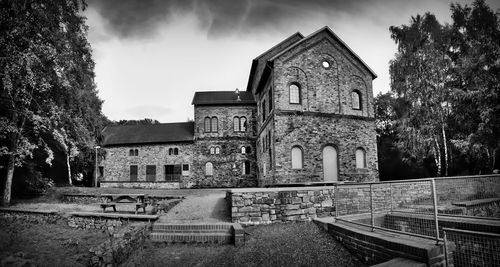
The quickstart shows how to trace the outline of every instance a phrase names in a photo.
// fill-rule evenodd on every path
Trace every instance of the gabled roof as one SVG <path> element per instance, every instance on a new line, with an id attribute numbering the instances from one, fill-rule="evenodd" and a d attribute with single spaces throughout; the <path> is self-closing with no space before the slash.
<path id="1" fill-rule="evenodd" d="M 296 32 L 298 33 L 293 34 L 287 38 L 271 48 L 257 57 L 252 61 L 251 72 L 250 70 L 249 78 L 247 86 L 247 91 L 252 91 L 255 85 L 260 81 L 254 79 L 260 79 L 261 74 L 264 72 L 264 68 L 266 67 L 266 63 L 268 59 L 272 57 L 284 49 L 292 45 L 298 41 L 304 38 L 304 37 L 300 32 Z"/>
<path id="2" fill-rule="evenodd" d="M 247 105 L 256 103 L 253 96 L 252 92 L 240 91 L 237 93 L 234 91 L 205 91 L 201 92 L 195 92 L 192 103 L 194 105 L 218 105 L 222 104 L 227 105 Z"/>
<path id="3" fill-rule="evenodd" d="M 348 52 L 366 68 L 372 76 L 374 80 L 377 76 L 374 72 L 356 53 L 343 41 L 327 26 L 326 26 L 304 38 L 299 41 L 296 42 L 292 45 L 283 50 L 269 59 L 269 61 L 273 61 L 290 50 L 304 42 L 321 33 L 322 32 L 326 32 L 329 34 L 345 48 Z"/>
<path id="4" fill-rule="evenodd" d="M 268 79 L 274 64 L 274 60 L 278 58 L 295 47 L 309 40 L 315 36 L 323 32 L 327 33 L 351 54 L 371 75 L 374 80 L 377 76 L 371 68 L 344 42 L 327 26 L 322 28 L 306 37 L 298 32 L 281 42 L 277 45 L 262 54 L 252 61 L 252 65 L 247 86 L 247 91 L 253 91 L 257 92 L 260 91 L 261 87 L 266 84 L 266 80 Z"/>
<path id="5" fill-rule="evenodd" d="M 178 123 L 167 123 L 144 125 L 128 125 L 108 126 L 102 131 L 103 139 L 102 146 L 127 145 L 152 144 L 165 143 L 188 142 L 194 141 L 194 122 L 182 122 Z"/>

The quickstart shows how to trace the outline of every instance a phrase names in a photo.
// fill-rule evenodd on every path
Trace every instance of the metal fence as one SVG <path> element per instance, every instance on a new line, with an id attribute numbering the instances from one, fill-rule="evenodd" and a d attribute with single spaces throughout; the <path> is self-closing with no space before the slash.
<path id="1" fill-rule="evenodd" d="M 335 191 L 335 203 L 336 219 L 342 221 L 369 227 L 373 230 L 378 229 L 431 239 L 437 242 L 443 241 L 446 234 L 447 242 L 453 241 L 456 247 L 453 258 L 456 266 L 500 266 L 500 235 L 491 233 L 484 233 L 492 229 L 483 225 L 500 225 L 500 175 L 489 176 L 451 177 L 369 183 L 337 184 Z M 480 224 L 473 223 L 467 226 L 469 230 L 478 230 L 478 232 L 440 227 L 440 222 L 447 227 L 451 224 L 458 229 L 460 224 L 452 224 L 457 221 L 464 222 L 472 218 L 472 222 L 479 218 L 486 219 L 487 223 Z M 457 220 L 456 216 L 464 218 Z"/>
<path id="2" fill-rule="evenodd" d="M 464 266 L 479 267 L 495 267 L 500 266 L 500 235 L 496 234 L 447 228 L 443 228 L 443 232 L 445 247 L 449 248 L 450 246 L 454 247 L 454 250 L 452 258 L 447 257 L 446 260 L 447 266 L 455 266 L 460 267 Z"/>
<path id="3" fill-rule="evenodd" d="M 383 229 L 389 231 L 403 232 L 409 235 L 419 236 L 439 240 L 437 214 L 435 192 L 434 187 L 435 183 L 433 179 L 390 182 L 369 183 L 357 184 L 341 184 L 336 186 L 336 211 L 337 219 L 349 221 L 351 223 L 368 226 L 374 229 Z"/>

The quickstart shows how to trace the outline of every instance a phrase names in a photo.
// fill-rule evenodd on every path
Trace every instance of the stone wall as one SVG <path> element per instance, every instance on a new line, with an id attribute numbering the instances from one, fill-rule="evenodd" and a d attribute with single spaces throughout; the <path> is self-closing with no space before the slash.
<path id="1" fill-rule="evenodd" d="M 106 152 L 105 159 L 100 164 L 104 169 L 104 176 L 101 180 L 105 182 L 131 182 L 130 171 L 130 165 L 137 165 L 138 169 L 137 182 L 146 182 L 146 165 L 156 165 L 156 174 L 155 181 L 166 182 L 165 171 L 165 165 L 189 164 L 190 171 L 183 173 L 180 181 L 168 186 L 171 188 L 189 187 L 188 181 L 192 176 L 193 153 L 194 147 L 194 143 L 177 143 L 175 144 L 164 144 L 148 145 L 128 146 L 106 147 L 104 148 Z M 138 149 L 138 156 L 129 156 L 129 149 Z M 178 155 L 169 155 L 169 148 L 178 149 Z M 147 184 L 140 184 L 141 186 Z"/>
<path id="2" fill-rule="evenodd" d="M 128 223 L 128 221 L 123 219 L 116 218 L 94 217 L 89 217 L 71 216 L 66 219 L 69 227 L 76 228 L 86 230 L 104 230 L 109 232 L 113 232 L 116 229 Z"/>
<path id="3" fill-rule="evenodd" d="M 324 181 L 322 149 L 329 144 L 336 148 L 338 156 L 338 181 L 352 181 L 361 182 L 378 180 L 378 168 L 372 84 L 373 76 L 358 59 L 326 31 L 322 32 L 293 47 L 275 59 L 270 80 L 261 92 L 256 94 L 258 115 L 257 120 L 257 134 L 259 185 Z M 303 169 L 291 169 L 291 150 L 294 145 L 303 149 Z M 355 154 L 357 147 L 366 151 L 366 168 L 355 168 Z M 300 86 L 300 104 L 290 103 L 289 87 L 292 83 Z M 353 109 L 351 94 L 354 90 L 361 95 L 360 109 Z M 272 95 L 273 107 L 272 113 L 268 107 L 270 93 Z M 263 120 L 263 113 L 267 115 L 267 119 Z M 322 62 L 327 62 L 328 66 L 324 67 Z"/>
<path id="4" fill-rule="evenodd" d="M 131 188 L 154 189 L 179 189 L 181 185 L 181 183 L 166 182 L 161 181 L 159 182 L 144 182 L 146 181 L 139 182 L 117 181 L 103 181 L 100 183 L 100 187 L 105 188 Z M 185 183 L 189 183 L 190 182 L 186 182 L 188 178 L 185 178 Z"/>
<path id="5" fill-rule="evenodd" d="M 323 148 L 328 145 L 336 148 L 337 156 L 338 181 L 346 181 L 365 182 L 378 180 L 378 170 L 377 153 L 374 121 L 347 117 L 313 114 L 292 114 L 282 113 L 276 116 L 275 126 L 277 134 L 274 138 L 274 152 L 276 160 L 275 166 L 276 170 L 273 180 L 264 177 L 263 184 L 276 183 L 288 183 L 312 181 L 324 181 L 323 168 Z M 291 151 L 293 146 L 298 146 L 302 149 L 303 159 L 303 169 L 292 169 L 291 160 Z M 356 168 L 355 152 L 357 148 L 363 148 L 366 153 L 366 168 Z"/>
<path id="6" fill-rule="evenodd" d="M 91 266 L 114 266 L 125 261 L 130 255 L 136 251 L 136 249 L 143 245 L 145 241 L 149 236 L 151 225 L 148 223 L 143 223 L 137 224 L 137 223 L 126 226 L 118 231 L 110 230 L 109 232 L 111 236 L 111 239 L 89 250 L 91 257 L 89 264 Z"/>
<path id="7" fill-rule="evenodd" d="M 310 220 L 317 217 L 334 216 L 335 212 L 333 203 L 334 197 L 334 187 L 314 187 L 294 189 L 287 188 L 249 189 L 235 189 L 227 191 L 226 199 L 231 210 L 232 222 L 239 223 L 246 225 L 268 224 L 278 222 L 305 220 Z"/>
<path id="8" fill-rule="evenodd" d="M 209 106 L 195 106 L 195 145 L 193 163 L 193 176 L 188 179 L 188 183 L 193 187 L 251 187 L 257 185 L 257 180 L 255 136 L 255 115 L 256 111 L 254 105 L 211 105 Z M 206 133 L 204 130 L 204 121 L 205 117 L 214 117 L 218 117 L 218 131 L 214 133 Z M 233 126 L 233 118 L 236 116 L 240 117 L 244 116 L 247 120 L 246 132 L 235 132 Z M 213 175 L 206 175 L 206 163 L 212 163 L 213 169 Z M 245 174 L 244 167 L 245 161 L 249 162 L 250 174 Z M 210 147 L 215 147 L 219 148 L 219 154 L 210 154 Z M 240 153 L 242 147 L 249 147 L 251 152 Z"/>
<path id="9" fill-rule="evenodd" d="M 0 216 L 5 219 L 9 221 L 19 221 L 21 220 L 29 223 L 44 224 L 56 224 L 62 217 L 57 211 L 29 210 L 21 210 L 6 208 L 0 208 Z"/>

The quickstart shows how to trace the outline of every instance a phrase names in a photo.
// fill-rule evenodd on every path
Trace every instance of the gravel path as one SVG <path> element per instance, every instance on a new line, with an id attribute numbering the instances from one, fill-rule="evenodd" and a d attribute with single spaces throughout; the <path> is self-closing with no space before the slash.
<path id="1" fill-rule="evenodd" d="M 187 195 L 185 199 L 170 210 L 166 214 L 162 215 L 158 221 L 163 223 L 174 222 L 230 222 L 230 216 L 225 199 L 225 190 L 215 191 L 216 190 L 209 192 L 206 191 L 202 194 L 195 194 Z"/>

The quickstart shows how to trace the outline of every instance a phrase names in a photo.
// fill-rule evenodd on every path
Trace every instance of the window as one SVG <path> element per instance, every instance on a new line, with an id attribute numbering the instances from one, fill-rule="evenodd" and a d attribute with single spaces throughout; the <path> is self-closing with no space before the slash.
<path id="1" fill-rule="evenodd" d="M 130 149 L 129 152 L 129 156 L 138 156 L 138 149 Z"/>
<path id="2" fill-rule="evenodd" d="M 322 66 L 326 69 L 328 69 L 330 67 L 330 63 L 326 60 L 323 60 L 322 62 Z"/>
<path id="3" fill-rule="evenodd" d="M 366 168 L 366 153 L 364 149 L 363 148 L 359 148 L 357 149 L 356 150 L 356 168 L 360 169 L 361 168 Z"/>
<path id="4" fill-rule="evenodd" d="M 173 154 L 176 155 L 178 155 L 179 151 L 179 149 L 178 148 L 174 148 Z"/>
<path id="5" fill-rule="evenodd" d="M 146 165 L 146 181 L 153 181 L 153 183 L 156 179 L 156 165 Z"/>
<path id="6" fill-rule="evenodd" d="M 302 150 L 300 147 L 296 146 L 294 148 L 293 146 L 291 153 L 292 169 L 302 169 L 303 167 L 303 159 Z"/>
<path id="7" fill-rule="evenodd" d="M 131 149 L 129 151 L 129 156 L 134 156 L 134 151 L 135 150 Z"/>
<path id="8" fill-rule="evenodd" d="M 262 102 L 262 113 L 263 123 L 266 119 L 266 102 L 264 99 Z"/>
<path id="9" fill-rule="evenodd" d="M 137 181 L 138 177 L 138 166 L 136 165 L 130 165 L 130 181 Z"/>
<path id="10" fill-rule="evenodd" d="M 207 162 L 205 166 L 205 175 L 208 176 L 213 176 L 213 164 L 211 162 Z"/>
<path id="11" fill-rule="evenodd" d="M 359 110 L 361 109 L 361 93 L 360 95 L 359 91 L 352 91 L 351 95 L 352 99 L 352 109 Z"/>
<path id="12" fill-rule="evenodd" d="M 220 147 L 215 147 L 215 153 L 216 155 L 220 154 Z"/>
<path id="13" fill-rule="evenodd" d="M 211 119 L 208 117 L 207 116 L 204 120 L 204 132 L 211 132 Z"/>
<path id="14" fill-rule="evenodd" d="M 247 123 L 246 117 L 241 117 L 240 120 L 240 130 L 241 132 L 245 132 L 246 130 L 246 124 L 247 126 L 246 122 Z"/>
<path id="15" fill-rule="evenodd" d="M 293 104 L 300 104 L 300 88 L 298 84 L 296 83 L 292 83 L 289 87 L 290 103 Z"/>
<path id="16" fill-rule="evenodd" d="M 241 147 L 241 154 L 246 154 L 246 147 Z"/>
<path id="17" fill-rule="evenodd" d="M 211 132 L 218 132 L 218 121 L 217 117 L 212 117 L 211 120 Z"/>
<path id="18" fill-rule="evenodd" d="M 173 154 L 173 149 L 171 148 L 169 148 L 169 150 L 168 154 L 171 155 Z"/>
<path id="19" fill-rule="evenodd" d="M 239 132 L 240 130 L 240 121 L 239 117 L 234 117 L 233 120 L 233 128 L 234 132 Z"/>
<path id="20" fill-rule="evenodd" d="M 184 176 L 188 176 L 190 173 L 190 169 L 189 164 L 182 164 L 182 175 Z"/>
<path id="21" fill-rule="evenodd" d="M 134 151 L 134 155 L 137 156 L 138 156 L 138 149 L 135 149 Z"/>
<path id="22" fill-rule="evenodd" d="M 246 149 L 246 153 L 250 154 L 252 151 L 251 146 L 247 146 Z"/>
<path id="23" fill-rule="evenodd" d="M 233 120 L 233 128 L 234 132 L 245 132 L 246 130 L 246 117 L 234 117 Z"/>
<path id="24" fill-rule="evenodd" d="M 181 175 L 181 165 L 179 164 L 175 164 L 177 165 L 165 165 L 165 181 L 172 182 L 176 182 L 180 181 Z"/>
<path id="25" fill-rule="evenodd" d="M 250 161 L 245 161 L 244 163 L 243 161 L 242 168 L 242 174 L 245 175 L 249 175 L 250 173 Z"/>

